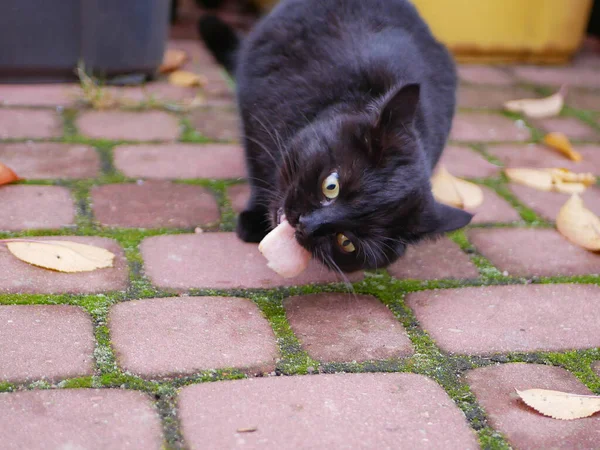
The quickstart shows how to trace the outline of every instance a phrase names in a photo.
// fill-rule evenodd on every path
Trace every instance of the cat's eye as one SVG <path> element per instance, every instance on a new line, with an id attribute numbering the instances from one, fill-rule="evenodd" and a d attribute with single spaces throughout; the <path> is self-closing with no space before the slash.
<path id="1" fill-rule="evenodd" d="M 338 232 L 337 237 L 337 242 L 341 249 L 347 253 L 351 253 L 355 251 L 355 247 L 351 241 L 343 234 Z"/>
<path id="2" fill-rule="evenodd" d="M 339 185 L 339 178 L 337 173 L 333 172 L 323 181 L 322 186 L 322 192 L 326 198 L 332 200 L 338 197 L 340 188 Z"/>

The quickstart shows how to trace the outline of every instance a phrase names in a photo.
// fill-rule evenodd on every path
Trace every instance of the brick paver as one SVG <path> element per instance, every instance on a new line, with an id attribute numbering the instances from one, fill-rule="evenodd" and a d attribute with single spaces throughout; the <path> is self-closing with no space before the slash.
<path id="1" fill-rule="evenodd" d="M 545 192 L 525 186 L 511 183 L 509 187 L 512 192 L 518 197 L 521 202 L 533 210 L 538 214 L 548 220 L 554 222 L 561 208 L 571 196 L 554 192 Z M 581 196 L 585 203 L 586 207 L 598 215 L 600 215 L 600 188 L 594 187 L 589 187 Z"/>
<path id="2" fill-rule="evenodd" d="M 61 137 L 62 133 L 62 125 L 60 117 L 55 111 L 49 110 L 21 109 L 12 108 L 14 109 L 0 109 L 0 139 L 45 138 Z"/>
<path id="3" fill-rule="evenodd" d="M 88 272 L 72 273 L 61 273 L 33 266 L 18 259 L 7 251 L 4 246 L 0 247 L 0 294 L 23 293 L 38 293 L 42 294 L 61 293 L 98 293 L 112 291 L 124 290 L 128 284 L 128 274 L 127 263 L 124 256 L 124 252 L 114 240 L 99 237 L 59 236 L 54 236 L 43 238 L 28 238 L 26 239 L 65 240 L 103 247 L 114 253 L 115 257 L 113 267 Z"/>
<path id="4" fill-rule="evenodd" d="M 288 298 L 284 302 L 287 318 L 293 331 L 300 341 L 304 350 L 312 357 L 324 362 L 341 362 L 377 360 L 407 356 L 412 353 L 412 346 L 401 324 L 396 320 L 391 311 L 374 297 L 362 295 L 342 294 L 315 294 Z"/>
<path id="5" fill-rule="evenodd" d="M 600 145 L 574 145 L 574 147 L 583 157 L 583 162 L 575 162 L 568 159 L 557 151 L 544 146 L 531 144 L 529 145 L 491 145 L 487 147 L 487 151 L 492 155 L 498 158 L 504 164 L 508 167 L 524 167 L 541 168 L 564 167 L 577 172 L 592 172 L 600 175 Z"/>
<path id="6" fill-rule="evenodd" d="M 0 375 L 0 379 L 13 382 L 21 382 L 38 379 L 45 379 L 53 381 L 66 378 L 89 375 L 93 374 L 93 360 L 94 340 L 91 319 L 83 310 L 74 306 L 60 305 L 22 305 L 17 306 L 0 306 Z"/>
<path id="7" fill-rule="evenodd" d="M 550 285 L 524 285 L 477 287 L 420 292 L 409 294 L 406 301 L 423 327 L 433 338 L 443 350 L 453 353 L 470 354 L 485 354 L 520 351 L 560 351 L 600 346 L 600 287 L 591 285 L 554 284 Z"/>
<path id="8" fill-rule="evenodd" d="M 516 395 L 515 389 L 522 390 L 534 388 L 548 389 L 587 395 L 592 393 L 571 374 L 562 368 L 531 364 L 513 363 L 476 369 L 467 373 L 466 377 L 478 401 L 486 411 L 491 425 L 505 435 L 511 445 L 520 449 L 596 449 L 600 438 L 600 416 L 569 421 L 557 420 L 541 415 L 523 403 Z"/>
<path id="9" fill-rule="evenodd" d="M 117 184 L 94 187 L 91 192 L 93 210 L 95 218 L 103 225 L 115 227 L 157 228 L 189 228 L 218 221 L 219 213 L 216 201 L 210 192 L 200 186 L 155 181 L 138 184 Z"/>
<path id="10" fill-rule="evenodd" d="M 0 216 L 0 230 L 9 230 L 7 231 L 34 229 L 49 229 L 65 227 L 74 224 L 75 214 L 74 203 L 70 192 L 67 188 L 55 186 L 11 185 L 0 187 L 0 202 L 3 212 Z"/>
<path id="11" fill-rule="evenodd" d="M 468 230 L 468 237 L 475 247 L 501 271 L 505 271 L 512 276 L 569 276 L 591 274 L 600 274 L 600 256 L 572 244 L 556 231 L 551 229 L 524 229 L 512 228 L 504 229 L 490 229 Z"/>
<path id="12" fill-rule="evenodd" d="M 477 278 L 479 275 L 477 268 L 471 263 L 468 255 L 461 250 L 459 246 L 447 238 L 443 238 L 436 241 L 424 241 L 416 245 L 408 247 L 405 255 L 388 268 L 388 272 L 394 277 L 400 279 L 417 279 L 426 280 L 440 278 Z"/>
<path id="13" fill-rule="evenodd" d="M 570 90 L 566 99 L 567 104 L 572 107 L 580 109 L 596 111 L 600 111 L 600 93 L 596 91 Z"/>
<path id="14" fill-rule="evenodd" d="M 480 206 L 470 211 L 474 216 L 471 223 L 474 224 L 497 223 L 505 222 L 506 223 L 518 221 L 520 220 L 520 216 L 518 213 L 510 204 L 491 189 L 484 186 L 480 186 L 484 195 L 484 201 Z"/>
<path id="15" fill-rule="evenodd" d="M 500 167 L 493 164 L 488 161 L 482 156 L 474 150 L 467 147 L 459 146 L 448 146 L 444 151 L 440 159 L 439 164 L 444 165 L 451 174 L 458 177 L 469 178 L 484 178 L 493 176 L 499 173 Z"/>
<path id="16" fill-rule="evenodd" d="M 231 108 L 215 108 L 205 108 L 197 109 L 191 113 L 190 120 L 194 128 L 204 136 L 213 139 L 225 141 L 238 141 L 241 133 L 241 127 L 237 112 Z"/>
<path id="17" fill-rule="evenodd" d="M 506 86 L 514 83 L 514 77 L 507 71 L 497 68 L 488 66 L 476 65 L 459 65 L 457 69 L 460 80 L 464 82 L 475 84 Z"/>
<path id="18" fill-rule="evenodd" d="M 38 142 L 24 142 L 26 143 L 0 144 L 0 161 L 15 171 L 21 178 L 30 179 L 54 179 L 93 178 L 99 174 L 100 166 L 100 159 L 97 153 L 92 147 L 81 145 L 74 145 L 58 143 Z"/>
<path id="19" fill-rule="evenodd" d="M 79 86 L 75 84 L 51 84 L 29 85 L 6 85 L 0 85 L 0 105 L 13 106 L 70 106 L 80 94 Z"/>
<path id="20" fill-rule="evenodd" d="M 502 110 L 505 102 L 516 99 L 525 98 L 535 98 L 540 96 L 528 89 L 517 87 L 491 89 L 487 87 L 464 85 L 460 85 L 457 94 L 457 102 L 459 107 L 463 108 L 486 109 L 491 109 Z"/>
<path id="21" fill-rule="evenodd" d="M 232 208 L 236 213 L 241 213 L 245 208 L 250 197 L 250 189 L 249 185 L 245 184 L 237 184 L 227 188 L 227 194 L 230 200 Z"/>
<path id="22" fill-rule="evenodd" d="M 513 70 L 517 77 L 524 81 L 538 84 L 554 86 L 557 87 L 564 84 L 571 86 L 587 87 L 592 88 L 600 88 L 600 81 L 597 70 L 588 68 L 564 67 L 557 68 L 551 67 L 518 67 Z"/>
<path id="23" fill-rule="evenodd" d="M 272 449 L 293 448 L 396 448 L 400 445 L 407 448 L 440 449 L 479 449 L 474 433 L 468 428 L 464 416 L 436 382 L 419 375 L 409 374 L 336 374 L 314 376 L 265 378 L 200 384 L 182 389 L 179 405 L 184 438 L 193 449 L 203 448 L 208 441 L 216 448 L 228 448 L 239 447 Z M 247 428 L 256 429 L 253 433 L 238 432 Z"/>
<path id="24" fill-rule="evenodd" d="M 183 101 L 190 101 L 196 97 L 200 91 L 198 87 L 181 87 L 170 84 L 164 80 L 149 83 L 144 86 L 122 87 L 108 87 L 106 91 L 116 99 L 141 103 L 150 103 L 154 102 L 163 103 L 175 103 Z"/>
<path id="25" fill-rule="evenodd" d="M 250 244 L 240 241 L 234 233 L 202 233 L 151 237 L 144 240 L 140 247 L 145 264 L 145 273 L 156 286 L 169 289 L 180 290 L 195 288 L 263 288 L 279 286 L 301 285 L 311 283 L 326 283 L 340 281 L 337 274 L 328 271 L 316 261 L 312 261 L 307 270 L 296 278 L 284 279 L 267 267 L 266 261 L 260 253 L 256 244 Z M 362 278 L 361 272 L 347 276 L 352 282 Z"/>
<path id="26" fill-rule="evenodd" d="M 43 390 L 0 394 L 0 427 L 3 437 L 3 448 L 9 450 L 28 449 L 32 450 L 53 449 L 106 449 L 110 448 L 129 449 L 163 449 L 163 441 L 158 414 L 147 395 L 139 392 L 111 389 L 94 390 L 90 389 L 65 389 L 63 390 Z"/>
<path id="27" fill-rule="evenodd" d="M 126 370 L 139 375 L 152 377 L 195 373 L 201 370 L 224 368 L 234 368 L 252 372 L 269 372 L 273 370 L 278 353 L 272 329 L 257 307 L 249 299 L 221 297 L 185 297 L 142 300 L 118 304 L 111 309 L 109 320 L 113 344 L 119 364 Z"/>
<path id="28" fill-rule="evenodd" d="M 241 147 L 232 145 L 216 144 L 197 145 L 193 144 L 169 144 L 160 145 L 119 146 L 114 150 L 115 166 L 127 176 L 152 179 L 201 178 L 225 179 L 230 178 L 243 178 L 246 174 L 244 154 Z"/>
<path id="29" fill-rule="evenodd" d="M 117 111 L 88 111 L 81 114 L 76 122 L 81 133 L 92 138 L 102 139 L 151 141 L 152 140 L 174 140 L 179 136 L 180 130 L 179 122 L 176 116 L 160 111 L 135 112 Z"/>
<path id="30" fill-rule="evenodd" d="M 534 125 L 546 132 L 560 132 L 565 134 L 572 140 L 592 140 L 599 137 L 598 132 L 590 126 L 579 120 L 573 117 L 554 117 L 534 121 Z"/>
<path id="31" fill-rule="evenodd" d="M 489 114 L 460 113 L 455 116 L 452 127 L 450 138 L 452 140 L 470 142 L 475 142 L 484 141 L 488 142 L 509 141 L 524 141 L 530 139 L 530 132 L 523 122 L 515 121 L 501 115 L 489 113 Z"/>

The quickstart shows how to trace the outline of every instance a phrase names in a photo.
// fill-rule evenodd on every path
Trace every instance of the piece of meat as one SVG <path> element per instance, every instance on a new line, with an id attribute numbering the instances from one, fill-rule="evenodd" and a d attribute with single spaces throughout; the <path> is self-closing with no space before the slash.
<path id="1" fill-rule="evenodd" d="M 285 220 L 281 220 L 283 221 L 261 241 L 259 245 L 259 250 L 268 261 L 268 267 L 280 275 L 285 278 L 292 278 L 303 272 L 306 268 L 311 258 L 311 254 L 299 244 L 295 238 L 295 229 Z"/>

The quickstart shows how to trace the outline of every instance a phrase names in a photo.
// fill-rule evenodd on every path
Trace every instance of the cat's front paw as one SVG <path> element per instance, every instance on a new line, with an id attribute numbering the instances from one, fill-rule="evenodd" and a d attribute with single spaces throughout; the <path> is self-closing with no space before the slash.
<path id="1" fill-rule="evenodd" d="M 237 236 L 242 240 L 246 242 L 259 243 L 266 235 L 270 231 L 268 222 L 266 212 L 253 210 L 245 210 L 239 215 L 236 230 Z"/>

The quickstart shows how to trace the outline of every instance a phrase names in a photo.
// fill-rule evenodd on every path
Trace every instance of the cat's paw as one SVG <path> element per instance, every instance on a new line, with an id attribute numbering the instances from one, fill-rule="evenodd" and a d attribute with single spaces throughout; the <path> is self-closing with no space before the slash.
<path id="1" fill-rule="evenodd" d="M 265 211 L 245 210 L 239 216 L 237 224 L 236 233 L 241 240 L 248 242 L 258 243 L 267 235 L 270 230 L 269 224 L 266 215 Z"/>

